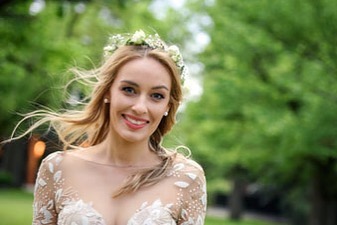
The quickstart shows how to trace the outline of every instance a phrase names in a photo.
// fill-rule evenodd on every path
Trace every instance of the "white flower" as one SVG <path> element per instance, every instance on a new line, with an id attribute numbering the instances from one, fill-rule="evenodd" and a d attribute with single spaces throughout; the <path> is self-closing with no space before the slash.
<path id="1" fill-rule="evenodd" d="M 172 59 L 176 62 L 178 62 L 180 59 L 180 53 L 179 48 L 175 45 L 173 45 L 168 48 L 168 52 Z"/>
<path id="2" fill-rule="evenodd" d="M 175 45 L 171 45 L 170 47 L 169 45 L 168 51 L 170 55 L 175 55 L 179 54 L 179 48 Z"/>
<path id="3" fill-rule="evenodd" d="M 114 52 L 112 51 L 116 50 L 117 47 L 115 46 L 109 45 L 104 47 L 104 51 L 110 52 Z"/>
<path id="4" fill-rule="evenodd" d="M 168 53 L 171 58 L 175 63 L 180 72 L 181 78 L 182 83 L 185 77 L 188 72 L 186 68 L 181 54 L 178 47 L 176 45 L 168 46 L 163 42 L 158 34 L 150 35 L 145 34 L 144 30 L 139 30 L 132 34 L 127 34 L 123 35 L 119 34 L 111 36 L 109 45 L 104 47 L 104 55 L 105 57 L 109 56 L 117 49 L 122 46 L 133 45 L 142 45 L 147 46 L 153 49 L 160 49 Z"/>
<path id="5" fill-rule="evenodd" d="M 146 36 L 143 30 L 138 30 L 138 32 L 137 30 L 131 38 L 131 42 L 133 42 L 135 44 L 142 44 Z"/>

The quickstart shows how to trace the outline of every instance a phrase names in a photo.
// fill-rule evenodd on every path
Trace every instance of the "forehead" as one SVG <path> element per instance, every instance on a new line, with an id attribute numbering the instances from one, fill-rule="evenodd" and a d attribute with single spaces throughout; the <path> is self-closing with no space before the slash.
<path id="1" fill-rule="evenodd" d="M 135 82 L 152 86 L 165 85 L 169 90 L 171 87 L 171 76 L 169 70 L 162 64 L 158 61 L 152 58 L 146 57 L 132 60 L 123 65 L 119 70 L 116 77 L 115 82 L 118 83 L 124 80 L 129 80 Z"/>

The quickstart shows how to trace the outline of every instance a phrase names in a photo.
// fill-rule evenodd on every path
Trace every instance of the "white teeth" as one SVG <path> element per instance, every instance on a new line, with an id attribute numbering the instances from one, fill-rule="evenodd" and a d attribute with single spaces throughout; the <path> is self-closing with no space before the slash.
<path id="1" fill-rule="evenodd" d="M 127 117 L 128 121 L 136 125 L 140 125 L 146 123 L 144 121 L 140 121 L 132 119 L 128 117 L 128 119 Z"/>

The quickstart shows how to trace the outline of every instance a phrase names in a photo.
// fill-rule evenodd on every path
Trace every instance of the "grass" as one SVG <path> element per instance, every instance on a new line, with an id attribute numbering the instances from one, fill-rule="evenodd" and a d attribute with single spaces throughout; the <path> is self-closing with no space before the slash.
<path id="1" fill-rule="evenodd" d="M 207 217 L 205 223 L 205 225 L 242 225 L 277 225 L 274 223 L 257 220 L 248 219 L 244 219 L 239 221 L 233 221 L 228 219 L 224 219 L 209 217 Z"/>
<path id="2" fill-rule="evenodd" d="M 30 193 L 17 189 L 0 189 L 0 225 L 30 225 L 32 220 L 32 205 L 33 197 L 32 193 Z M 274 225 L 276 224 L 257 220 L 246 219 L 239 221 L 231 221 L 227 219 L 217 218 L 211 217 L 207 217 L 206 220 L 205 225 L 224 225 L 222 224 L 231 225 Z"/>
<path id="3" fill-rule="evenodd" d="M 32 223 L 32 207 L 33 195 L 30 193 L 21 190 L 15 189 L 0 189 L 0 225 L 27 225 Z"/>

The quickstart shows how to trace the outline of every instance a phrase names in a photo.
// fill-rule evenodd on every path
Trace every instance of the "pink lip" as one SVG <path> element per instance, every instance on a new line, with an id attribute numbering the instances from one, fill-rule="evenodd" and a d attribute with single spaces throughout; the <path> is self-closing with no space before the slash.
<path id="1" fill-rule="evenodd" d="M 141 118 L 130 115 L 123 114 L 122 116 L 123 116 L 125 124 L 131 129 L 136 130 L 140 129 L 146 126 L 149 122 L 150 121 Z"/>

